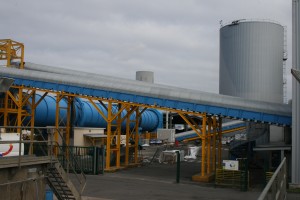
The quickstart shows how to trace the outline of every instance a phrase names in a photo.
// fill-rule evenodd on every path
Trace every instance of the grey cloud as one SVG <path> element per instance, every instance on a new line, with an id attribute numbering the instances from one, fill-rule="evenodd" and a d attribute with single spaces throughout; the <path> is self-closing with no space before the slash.
<path id="1" fill-rule="evenodd" d="M 288 49 L 291 53 L 291 1 L 281 0 L 255 0 L 251 1 L 231 0 L 224 1 L 218 0 L 203 1 L 191 0 L 184 1 L 180 0 L 143 1 L 137 0 L 89 0 L 85 1 L 63 0 L 54 0 L 50 1 L 44 0 L 12 0 L 1 2 L 0 13 L 0 22 L 2 26 L 1 37 L 13 39 L 25 43 L 25 60 L 48 65 L 63 66 L 67 68 L 93 72 L 134 79 L 136 70 L 149 70 L 155 72 L 155 82 L 159 83 L 211 92 L 218 92 L 219 62 L 219 21 L 228 22 L 237 19 L 251 19 L 255 18 L 275 20 L 288 27 Z M 291 58 L 288 59 L 287 67 L 291 67 Z M 288 85 L 290 95 L 290 85 Z"/>

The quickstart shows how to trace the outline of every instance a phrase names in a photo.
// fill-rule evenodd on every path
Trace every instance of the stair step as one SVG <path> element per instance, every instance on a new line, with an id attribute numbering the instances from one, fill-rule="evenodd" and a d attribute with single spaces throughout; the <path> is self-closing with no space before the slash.
<path id="1" fill-rule="evenodd" d="M 61 196 L 62 198 L 67 199 L 77 199 L 73 196 Z"/>
<path id="2" fill-rule="evenodd" d="M 63 179 L 49 178 L 49 179 L 51 182 L 62 183 L 66 183 Z"/>
<path id="3" fill-rule="evenodd" d="M 61 177 L 61 175 L 59 174 L 48 174 L 48 177 Z"/>
<path id="4" fill-rule="evenodd" d="M 56 187 L 65 188 L 63 189 L 68 188 L 68 186 L 64 184 L 56 184 L 52 183 L 53 187 Z"/>
<path id="5" fill-rule="evenodd" d="M 59 194 L 66 196 L 73 196 L 73 193 L 71 191 L 59 190 L 58 189 Z"/>
<path id="6" fill-rule="evenodd" d="M 66 196 L 70 197 L 74 197 L 72 193 L 61 193 L 60 192 L 61 196 L 67 197 Z"/>

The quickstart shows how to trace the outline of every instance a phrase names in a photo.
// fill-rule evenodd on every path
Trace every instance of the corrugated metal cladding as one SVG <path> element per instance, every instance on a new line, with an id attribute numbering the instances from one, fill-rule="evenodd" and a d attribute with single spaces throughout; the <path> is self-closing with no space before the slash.
<path id="1" fill-rule="evenodd" d="M 284 40 L 284 27 L 276 23 L 264 21 L 241 21 L 224 26 L 220 30 L 220 70 L 219 93 L 226 95 L 236 96 L 249 99 L 263 101 L 279 103 L 283 103 L 283 62 Z"/>

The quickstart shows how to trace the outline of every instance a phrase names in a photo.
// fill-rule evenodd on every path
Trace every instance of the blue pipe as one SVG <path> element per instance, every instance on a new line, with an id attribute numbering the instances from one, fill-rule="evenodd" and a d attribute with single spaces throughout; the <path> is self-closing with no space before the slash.
<path id="1" fill-rule="evenodd" d="M 79 98 L 75 98 L 74 104 L 75 108 L 75 113 L 74 122 L 75 126 L 82 127 L 97 127 L 106 128 L 107 124 L 106 122 L 92 104 L 88 101 Z M 35 126 L 55 126 L 56 104 L 56 98 L 48 95 L 40 102 L 36 108 L 35 113 Z M 157 110 L 153 109 L 148 109 L 143 112 L 139 122 L 139 126 L 142 131 L 147 131 L 151 132 L 156 130 L 158 128 L 162 128 L 163 124 L 163 120 L 162 113 Z M 60 110 L 60 120 L 66 124 L 67 116 L 67 102 L 64 98 L 59 102 Z M 106 117 L 107 115 L 107 110 L 99 103 L 94 102 Z M 126 121 L 124 120 L 121 125 L 123 130 L 127 129 L 126 128 Z M 130 115 L 130 120 L 133 121 L 135 120 L 135 112 Z M 117 113 L 118 109 L 116 105 L 113 105 L 113 113 Z M 36 94 L 36 103 L 41 97 L 42 95 Z M 136 123 L 132 122 L 130 124 L 130 128 L 133 129 Z M 120 113 L 123 118 L 126 114 L 126 110 Z M 116 119 L 111 123 L 116 124 Z"/>
<path id="2" fill-rule="evenodd" d="M 78 120 L 76 125 L 80 127 L 106 127 L 107 123 L 106 122 L 90 102 L 82 100 L 83 99 L 76 98 L 76 105 L 79 104 L 78 109 L 76 109 L 76 113 L 80 116 Z M 162 128 L 163 123 L 162 114 L 162 113 L 154 109 L 147 109 L 147 110 L 143 112 L 141 118 L 139 122 L 139 126 L 141 129 L 141 131 L 150 131 L 148 132 L 154 131 L 158 128 Z M 99 103 L 95 103 L 99 109 L 103 112 L 106 117 L 107 115 L 107 110 Z M 113 105 L 112 110 L 113 113 L 117 113 L 118 109 L 117 105 Z M 135 111 L 134 113 L 132 113 L 130 117 L 130 121 L 134 121 L 136 117 Z M 126 122 L 124 119 L 121 126 L 124 131 L 126 128 Z M 126 116 L 127 112 L 126 110 L 125 110 L 121 112 L 121 117 L 122 117 Z M 132 122 L 130 124 L 130 128 L 133 129 L 136 123 Z M 112 123 L 112 124 L 116 124 L 116 120 L 115 119 Z"/>
<path id="3" fill-rule="evenodd" d="M 40 102 L 35 110 L 35 126 L 53 126 L 55 125 L 56 107 L 56 98 L 48 95 L 44 97 L 42 101 Z M 62 121 L 66 121 L 67 111 L 66 109 L 60 109 L 60 117 L 64 120 Z M 63 108 L 67 107 L 67 103 L 65 100 L 61 100 L 60 103 L 60 107 Z M 40 94 L 36 94 L 35 98 L 35 102 L 38 102 L 41 98 L 42 97 Z M 29 113 L 31 113 L 31 109 L 28 105 L 26 109 Z M 30 118 L 31 117 L 27 117 L 24 121 L 29 122 Z M 32 98 L 30 98 L 29 101 L 32 102 Z"/>

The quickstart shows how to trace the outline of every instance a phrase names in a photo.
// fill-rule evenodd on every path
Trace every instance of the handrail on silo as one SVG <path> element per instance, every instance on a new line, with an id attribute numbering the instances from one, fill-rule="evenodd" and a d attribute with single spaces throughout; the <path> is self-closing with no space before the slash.
<path id="1" fill-rule="evenodd" d="M 221 28 L 228 25 L 237 24 L 240 22 L 268 22 L 277 24 L 282 26 L 279 22 L 274 20 L 268 19 L 258 19 L 255 18 L 251 19 L 241 19 L 229 21 L 230 22 L 221 23 Z"/>

